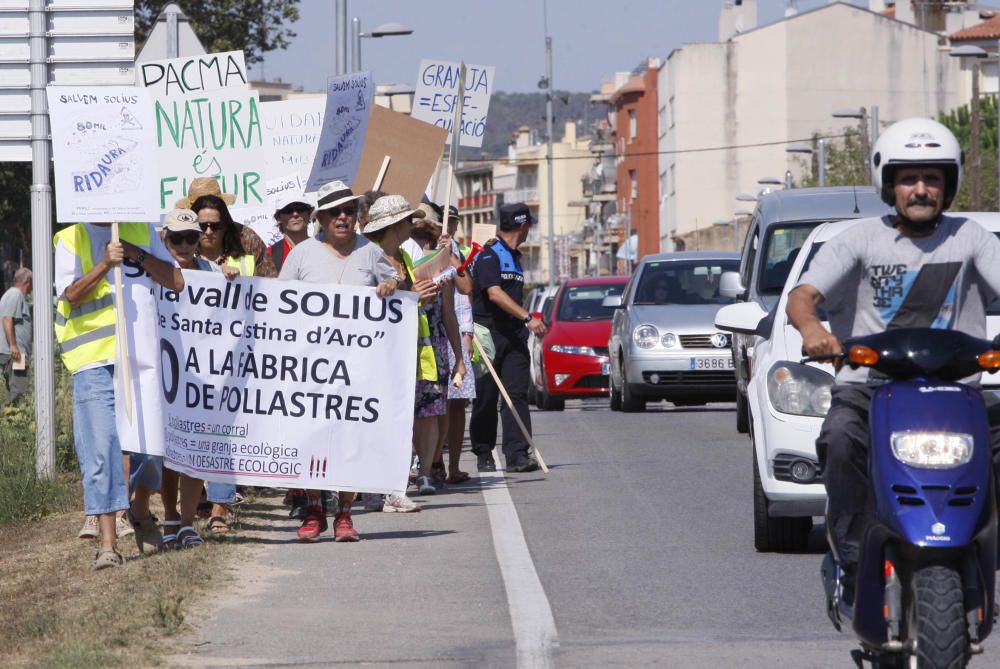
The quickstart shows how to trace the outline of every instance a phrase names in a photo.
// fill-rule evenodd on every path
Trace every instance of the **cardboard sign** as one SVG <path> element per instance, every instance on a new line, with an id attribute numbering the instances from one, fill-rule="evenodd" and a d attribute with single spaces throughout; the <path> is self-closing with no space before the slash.
<path id="1" fill-rule="evenodd" d="M 471 241 L 485 247 L 487 241 L 496 237 L 496 226 L 492 224 L 478 223 L 474 223 L 472 227 Z"/>
<path id="2" fill-rule="evenodd" d="M 322 130 L 307 185 L 307 192 L 316 191 L 324 184 L 337 180 L 353 185 L 366 138 L 373 101 L 374 84 L 370 72 L 363 72 L 329 79 Z"/>
<path id="3" fill-rule="evenodd" d="M 412 116 L 416 118 L 451 131 L 461 80 L 461 63 L 431 60 L 421 60 L 417 81 Z M 489 102 L 494 86 L 494 66 L 466 65 L 460 145 L 481 148 L 488 115 Z"/>
<path id="4" fill-rule="evenodd" d="M 157 171 L 152 103 L 146 90 L 133 87 L 65 87 L 49 86 L 47 92 L 55 169 L 55 190 L 57 197 L 57 221 L 64 223 L 79 222 L 156 221 L 159 215 L 156 200 L 158 178 Z"/>
<path id="5" fill-rule="evenodd" d="M 294 171 L 300 173 L 303 188 L 310 175 L 322 129 L 326 103 L 326 99 L 322 97 L 315 97 L 284 101 L 262 102 L 261 107 L 265 131 L 265 144 L 267 151 L 267 173 L 272 176 L 287 174 Z"/>
<path id="6" fill-rule="evenodd" d="M 372 111 L 369 121 L 369 131 L 353 187 L 355 193 L 362 193 L 372 188 L 382 167 L 386 155 L 392 157 L 379 190 L 386 193 L 403 195 L 412 205 L 419 204 L 444 148 L 446 130 L 397 112 L 377 106 Z"/>
<path id="7" fill-rule="evenodd" d="M 247 71 L 243 51 L 233 51 L 170 59 L 144 62 L 136 66 L 136 82 L 138 87 L 149 88 L 154 97 L 182 97 L 195 96 L 225 88 L 249 90 Z"/>

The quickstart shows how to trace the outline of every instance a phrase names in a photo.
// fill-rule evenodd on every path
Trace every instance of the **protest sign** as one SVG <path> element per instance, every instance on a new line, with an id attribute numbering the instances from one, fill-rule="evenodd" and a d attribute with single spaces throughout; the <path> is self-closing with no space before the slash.
<path id="1" fill-rule="evenodd" d="M 458 102 L 461 79 L 461 63 L 425 59 L 421 61 L 418 73 L 412 116 L 450 131 L 453 127 L 453 115 Z M 481 147 L 487 122 L 489 103 L 494 86 L 494 66 L 466 65 L 466 75 L 464 81 L 464 105 L 460 127 L 461 135 L 460 142 L 461 146 Z"/>
<path id="2" fill-rule="evenodd" d="M 47 90 L 55 167 L 55 190 L 57 197 L 57 221 L 64 222 L 154 221 L 158 219 L 159 210 L 155 205 L 158 185 L 152 104 L 147 90 L 131 87 L 63 87 L 49 86 Z"/>
<path id="3" fill-rule="evenodd" d="M 474 223 L 472 228 L 471 241 L 480 245 L 481 246 L 485 246 L 488 241 L 496 237 L 496 226 L 492 224 L 478 223 Z"/>
<path id="4" fill-rule="evenodd" d="M 449 247 L 441 247 L 435 251 L 427 254 L 422 257 L 414 263 L 413 271 L 414 277 L 418 280 L 432 280 L 448 270 L 451 266 L 451 251 Z"/>
<path id="5" fill-rule="evenodd" d="M 136 66 L 136 82 L 138 87 L 149 88 L 154 97 L 172 97 L 195 96 L 224 88 L 249 90 L 247 71 L 243 51 L 233 51 L 145 62 Z"/>
<path id="6" fill-rule="evenodd" d="M 317 191 L 324 184 L 338 179 L 353 186 L 366 138 L 373 101 L 374 84 L 370 72 L 362 72 L 329 79 L 322 130 L 307 185 L 307 192 Z"/>
<path id="7" fill-rule="evenodd" d="M 412 204 L 420 203 L 443 149 L 446 133 L 444 129 L 412 118 L 404 114 L 376 106 L 372 111 L 366 140 L 354 184 L 354 191 L 360 193 L 372 188 L 381 170 L 386 156 L 391 158 L 380 188 L 383 192 L 402 195 Z"/>
<path id="8" fill-rule="evenodd" d="M 409 468 L 415 386 L 411 372 L 416 369 L 416 294 L 401 292 L 382 300 L 371 288 L 240 277 L 229 283 L 219 273 L 184 271 L 185 287 L 180 294 L 155 286 L 153 311 L 138 316 L 154 326 L 152 364 L 159 366 L 158 377 L 140 391 L 157 395 L 163 406 L 157 431 L 146 419 L 145 452 L 165 454 L 167 467 L 206 480 L 258 486 L 385 492 L 405 490 Z"/>
<path id="9" fill-rule="evenodd" d="M 281 101 L 262 102 L 261 107 L 265 131 L 265 144 L 267 151 L 267 173 L 272 177 L 294 171 L 299 172 L 304 185 L 310 175 L 322 129 L 326 100 L 324 96 Z"/>

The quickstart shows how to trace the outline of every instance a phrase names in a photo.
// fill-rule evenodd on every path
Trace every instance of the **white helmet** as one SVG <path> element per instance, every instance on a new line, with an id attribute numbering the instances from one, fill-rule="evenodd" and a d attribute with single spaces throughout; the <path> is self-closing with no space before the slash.
<path id="1" fill-rule="evenodd" d="M 871 172 L 874 185 L 885 203 L 891 206 L 896 205 L 893 190 L 894 170 L 903 166 L 933 166 L 943 168 L 945 175 L 945 191 L 942 210 L 947 209 L 958 191 L 962 180 L 962 165 L 964 157 L 958 141 L 949 129 L 938 122 L 925 118 L 910 118 L 896 122 L 881 134 L 873 149 L 871 160 Z"/>

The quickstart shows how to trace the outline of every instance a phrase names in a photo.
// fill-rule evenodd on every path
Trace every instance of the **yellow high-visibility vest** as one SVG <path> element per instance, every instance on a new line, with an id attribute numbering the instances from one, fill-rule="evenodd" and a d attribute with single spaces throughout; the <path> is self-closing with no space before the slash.
<path id="1" fill-rule="evenodd" d="M 115 331 L 116 319 L 113 301 L 113 288 L 106 278 L 102 278 L 95 288 L 86 295 L 83 302 L 74 307 L 62 296 L 56 301 L 55 334 L 61 350 L 61 357 L 69 372 L 74 373 L 86 365 L 115 358 Z M 54 237 L 54 245 L 61 241 L 79 260 L 83 276 L 94 267 L 89 232 L 85 224 L 76 224 L 58 232 Z M 139 247 L 150 248 L 150 226 L 145 223 L 123 223 L 119 225 L 120 239 Z"/>
<path id="2" fill-rule="evenodd" d="M 438 373 L 435 353 L 432 342 L 429 320 L 426 314 L 421 309 L 418 314 L 418 380 L 438 382 Z M 413 264 L 412 260 L 406 251 L 401 249 L 404 264 L 412 282 L 416 281 L 413 272 Z"/>
<path id="3" fill-rule="evenodd" d="M 254 276 L 255 268 L 255 256 L 252 254 L 246 254 L 236 259 L 231 257 L 227 257 L 225 265 L 239 270 L 241 276 Z"/>

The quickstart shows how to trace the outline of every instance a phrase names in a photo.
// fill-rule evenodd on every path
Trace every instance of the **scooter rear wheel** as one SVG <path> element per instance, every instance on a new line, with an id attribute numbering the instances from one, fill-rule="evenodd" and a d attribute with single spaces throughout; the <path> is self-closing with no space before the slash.
<path id="1" fill-rule="evenodd" d="M 961 577 L 955 569 L 944 565 L 925 565 L 914 570 L 911 584 L 910 637 L 916 641 L 916 669 L 960 669 L 966 667 L 970 656 Z"/>

